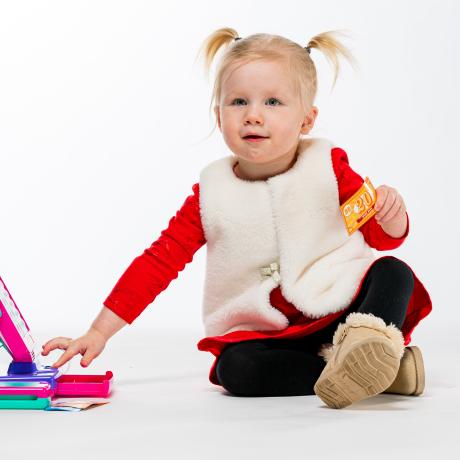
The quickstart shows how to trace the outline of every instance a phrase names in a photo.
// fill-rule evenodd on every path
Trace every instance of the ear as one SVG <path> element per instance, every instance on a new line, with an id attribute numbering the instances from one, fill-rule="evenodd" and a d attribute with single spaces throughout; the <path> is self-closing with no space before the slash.
<path id="1" fill-rule="evenodd" d="M 221 127 L 220 112 L 219 108 L 220 108 L 217 104 L 215 107 L 214 105 L 214 110 L 217 121 L 218 127 L 221 132 Z"/>
<path id="2" fill-rule="evenodd" d="M 318 114 L 318 109 L 316 106 L 312 106 L 310 110 L 305 117 L 302 124 L 301 129 L 301 133 L 303 134 L 307 134 L 310 132 L 314 125 L 316 118 Z"/>

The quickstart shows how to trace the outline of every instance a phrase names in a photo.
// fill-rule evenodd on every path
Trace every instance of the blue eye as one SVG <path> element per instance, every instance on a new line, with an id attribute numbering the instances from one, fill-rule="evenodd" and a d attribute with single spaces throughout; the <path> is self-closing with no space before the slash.
<path id="1" fill-rule="evenodd" d="M 269 98 L 269 102 L 270 100 L 274 101 L 277 101 L 279 103 L 281 102 L 277 99 L 272 97 L 273 98 Z"/>

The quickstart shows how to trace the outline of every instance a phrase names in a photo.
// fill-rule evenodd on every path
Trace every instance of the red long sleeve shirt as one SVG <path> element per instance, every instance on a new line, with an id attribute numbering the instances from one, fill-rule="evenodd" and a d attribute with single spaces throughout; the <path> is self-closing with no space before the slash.
<path id="1" fill-rule="evenodd" d="M 206 242 L 201 222 L 199 203 L 199 184 L 195 183 L 192 187 L 193 193 L 187 197 L 175 216 L 170 219 L 168 227 L 161 232 L 160 237 L 144 250 L 142 254 L 135 258 L 122 275 L 103 304 L 126 321 L 131 324 L 151 302 L 152 303 L 158 294 L 167 288 L 171 281 L 177 278 L 179 272 L 183 270 L 186 264 L 192 261 L 194 255 Z M 350 167 L 346 152 L 339 148 L 333 148 L 331 152 L 333 168 L 337 179 L 340 204 L 344 202 L 360 188 L 364 179 Z M 407 228 L 405 234 L 399 238 L 394 238 L 385 233 L 373 217 L 359 229 L 363 234 L 365 241 L 372 247 L 381 251 L 395 249 L 401 245 L 409 233 L 409 219 L 406 212 L 407 222 Z M 272 296 L 271 301 L 279 303 L 280 310 L 287 315 L 291 323 L 302 318 L 302 313 L 288 306 L 277 290 L 277 297 Z"/>

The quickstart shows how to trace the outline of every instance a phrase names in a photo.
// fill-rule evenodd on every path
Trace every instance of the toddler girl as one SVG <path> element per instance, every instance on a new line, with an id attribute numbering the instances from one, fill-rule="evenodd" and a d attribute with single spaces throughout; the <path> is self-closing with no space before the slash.
<path id="1" fill-rule="evenodd" d="M 86 367 L 100 354 L 109 338 L 126 324 L 130 324 L 181 271 L 200 247 L 207 243 L 207 258 L 203 305 L 203 319 L 206 336 L 198 344 L 199 349 L 213 353 L 216 358 L 210 371 L 209 380 L 238 396 L 280 396 L 317 394 L 329 407 L 340 408 L 382 392 L 421 395 L 424 385 L 423 359 L 417 346 L 408 347 L 413 329 L 432 309 L 429 294 L 409 266 L 393 256 L 376 257 L 372 248 L 382 251 L 400 247 L 409 233 L 409 221 L 404 201 L 396 189 L 385 185 L 377 187 L 376 214 L 353 234 L 348 235 L 339 207 L 362 186 L 364 179 L 350 168 L 346 152 L 328 139 L 308 137 L 319 111 L 314 104 L 317 87 L 316 69 L 311 55 L 313 49 L 323 52 L 335 67 L 334 84 L 338 74 L 338 57 L 343 56 L 353 64 L 353 57 L 332 31 L 316 35 L 305 48 L 279 35 L 257 34 L 241 39 L 233 28 L 222 28 L 210 35 L 204 43 L 207 70 L 221 46 L 226 48 L 217 68 L 213 97 L 217 124 L 232 154 L 212 162 L 203 169 L 189 196 L 156 241 L 130 264 L 104 302 L 104 306 L 86 334 L 74 340 L 64 337 L 53 338 L 43 346 L 43 355 L 56 348 L 66 350 L 52 366 L 59 367 L 78 353 L 82 354 L 81 365 Z"/>

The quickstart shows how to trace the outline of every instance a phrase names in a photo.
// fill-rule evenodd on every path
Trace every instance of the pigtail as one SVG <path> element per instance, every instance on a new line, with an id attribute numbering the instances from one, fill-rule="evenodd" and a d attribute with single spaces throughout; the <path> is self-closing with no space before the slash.
<path id="1" fill-rule="evenodd" d="M 335 36 L 339 35 L 348 36 L 343 31 L 335 30 L 321 33 L 313 37 L 309 42 L 306 48 L 309 49 L 315 48 L 322 52 L 330 62 L 334 70 L 334 78 L 332 87 L 334 87 L 339 74 L 339 61 L 338 56 L 341 55 L 347 60 L 355 70 L 358 68 L 357 62 L 352 54 L 347 47 L 344 46 Z"/>
<path id="2" fill-rule="evenodd" d="M 203 43 L 198 53 L 197 58 L 200 54 L 204 53 L 205 63 L 205 70 L 207 75 L 209 75 L 210 68 L 213 60 L 221 47 L 226 44 L 234 41 L 238 36 L 237 31 L 231 28 L 220 28 L 208 36 Z"/>

